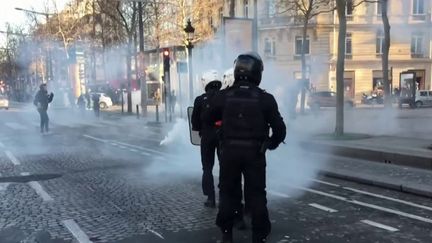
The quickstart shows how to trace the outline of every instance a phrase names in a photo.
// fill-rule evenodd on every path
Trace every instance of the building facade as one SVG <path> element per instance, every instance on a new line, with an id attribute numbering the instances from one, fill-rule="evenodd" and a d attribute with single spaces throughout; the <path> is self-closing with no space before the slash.
<path id="1" fill-rule="evenodd" d="M 431 10 L 432 0 L 389 0 L 388 12 L 391 28 L 391 43 L 389 59 L 389 70 L 392 90 L 399 87 L 400 73 L 407 71 L 415 72 L 418 88 L 430 90 L 432 85 L 432 27 Z M 345 95 L 354 98 L 356 102 L 360 102 L 363 93 L 382 92 L 382 77 L 381 58 L 384 38 L 381 14 L 381 7 L 379 3 L 364 3 L 354 7 L 357 1 L 347 3 L 347 34 L 345 44 L 346 50 L 345 73 Z M 280 72 L 276 78 L 285 78 L 289 82 L 295 82 L 301 80 L 302 24 L 301 18 L 282 12 L 278 0 L 258 0 L 258 50 L 265 59 L 267 65 L 272 65 Z M 336 90 L 336 67 L 338 28 L 338 20 L 336 12 L 321 13 L 310 20 L 307 31 L 306 48 L 307 78 L 310 82 L 311 91 L 319 91 Z M 236 17 L 242 17 L 253 18 L 253 0 L 237 0 L 235 6 Z M 229 2 L 224 9 L 225 15 L 229 15 Z"/>

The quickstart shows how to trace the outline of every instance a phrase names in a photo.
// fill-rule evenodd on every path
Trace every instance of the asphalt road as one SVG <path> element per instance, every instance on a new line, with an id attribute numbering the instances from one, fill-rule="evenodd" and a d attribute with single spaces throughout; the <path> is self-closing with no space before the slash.
<path id="1" fill-rule="evenodd" d="M 89 113 L 83 118 L 80 114 L 72 112 L 51 112 L 52 132 L 46 135 L 39 134 L 37 113 L 31 109 L 20 108 L 0 112 L 0 243 L 19 242 L 142 242 L 197 243 L 218 242 L 220 234 L 214 224 L 216 210 L 204 208 L 200 184 L 200 165 L 197 148 L 183 144 L 187 139 L 176 133 L 184 132 L 184 127 L 176 127 L 168 137 L 179 137 L 183 139 L 161 147 L 160 142 L 169 132 L 159 127 L 119 120 L 94 120 Z M 286 181 L 278 179 L 277 186 L 268 189 L 269 207 L 273 228 L 269 242 L 432 242 L 432 202 L 428 199 L 335 179 L 307 177 L 308 185 L 293 183 L 287 175 Z M 239 232 L 235 231 L 235 243 L 250 242 L 250 231 Z M 312 161 L 316 159 L 305 153 L 298 159 Z M 270 174 L 267 182 L 272 185 L 275 178 Z"/>

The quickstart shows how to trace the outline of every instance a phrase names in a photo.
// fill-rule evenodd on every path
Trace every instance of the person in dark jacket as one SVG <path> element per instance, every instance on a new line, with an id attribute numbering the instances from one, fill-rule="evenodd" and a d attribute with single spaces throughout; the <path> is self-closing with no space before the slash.
<path id="1" fill-rule="evenodd" d="M 234 72 L 235 84 L 225 90 L 219 92 L 212 100 L 210 107 L 210 124 L 216 124 L 221 125 L 220 145 L 219 149 L 220 169 L 219 187 L 220 191 L 219 206 L 216 222 L 217 226 L 222 230 L 222 242 L 231 243 L 233 238 L 232 231 L 236 216 L 235 212 L 241 201 L 237 188 L 241 187 L 241 176 L 244 176 L 245 202 L 249 209 L 252 219 L 252 237 L 253 243 L 265 242 L 271 230 L 271 225 L 268 214 L 266 194 L 266 158 L 265 154 L 267 149 L 274 150 L 282 143 L 286 135 L 286 126 L 279 112 L 277 103 L 272 95 L 259 88 L 264 67 L 260 56 L 256 53 L 251 52 L 239 55 L 235 62 Z M 268 136 L 271 128 L 272 135 Z"/>
<path id="2" fill-rule="evenodd" d="M 49 95 L 48 93 L 46 84 L 40 84 L 40 89 L 37 93 L 35 97 L 33 102 L 37 109 L 40 115 L 40 129 L 41 133 L 48 132 L 49 132 L 49 118 L 47 113 L 48 105 L 48 104 L 52 102 L 54 95 L 52 92 Z"/>
<path id="3" fill-rule="evenodd" d="M 213 170 L 215 159 L 215 154 L 218 144 L 215 127 L 208 124 L 208 115 L 210 100 L 220 89 L 223 83 L 219 80 L 217 71 L 212 70 L 203 75 L 202 80 L 205 91 L 205 93 L 195 99 L 194 103 L 194 107 L 191 120 L 192 124 L 192 130 L 198 131 L 201 137 L 201 157 L 203 173 L 202 178 L 202 186 L 203 194 L 208 197 L 204 204 L 207 207 L 214 208 L 216 207 L 215 196 L 214 181 L 212 172 Z"/>
<path id="4" fill-rule="evenodd" d="M 100 94 L 95 93 L 92 95 L 93 107 L 94 113 L 97 118 L 99 118 L 100 112 Z"/>

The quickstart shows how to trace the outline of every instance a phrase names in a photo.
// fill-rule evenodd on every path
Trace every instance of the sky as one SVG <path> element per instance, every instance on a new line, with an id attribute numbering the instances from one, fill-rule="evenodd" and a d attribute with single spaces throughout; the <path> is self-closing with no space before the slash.
<path id="1" fill-rule="evenodd" d="M 25 26 L 29 21 L 27 16 L 24 12 L 15 10 L 15 7 L 43 12 L 45 11 L 45 7 L 47 3 L 52 7 L 54 2 L 56 4 L 58 9 L 61 10 L 67 2 L 69 2 L 72 0 L 0 0 L 0 30 L 4 31 L 6 23 L 8 22 L 14 25 L 18 25 Z M 4 34 L 0 34 L 0 45 L 4 45 L 5 40 Z M 45 17 L 41 16 L 41 20 Z"/>

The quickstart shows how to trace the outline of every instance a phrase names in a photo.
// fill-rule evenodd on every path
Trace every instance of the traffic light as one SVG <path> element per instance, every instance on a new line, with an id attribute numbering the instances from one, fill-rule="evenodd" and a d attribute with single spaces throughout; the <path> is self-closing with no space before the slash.
<path id="1" fill-rule="evenodd" d="M 167 72 L 169 72 L 170 68 L 170 53 L 169 48 L 168 50 L 167 48 L 163 50 L 163 61 L 164 69 L 164 73 Z"/>

